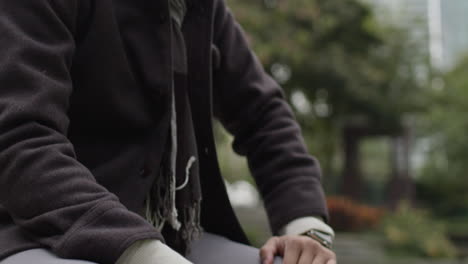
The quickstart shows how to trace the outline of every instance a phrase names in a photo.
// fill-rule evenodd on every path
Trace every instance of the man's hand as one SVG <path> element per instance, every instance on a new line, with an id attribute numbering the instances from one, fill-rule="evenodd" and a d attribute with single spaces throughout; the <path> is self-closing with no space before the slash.
<path id="1" fill-rule="evenodd" d="M 305 236 L 295 235 L 293 236 L 287 236 L 273 237 L 267 241 L 260 251 L 260 256 L 263 262 L 262 264 L 273 264 L 274 257 L 278 255 L 283 257 L 283 264 L 336 264 L 336 255 L 330 250 L 324 247 L 314 240 Z"/>

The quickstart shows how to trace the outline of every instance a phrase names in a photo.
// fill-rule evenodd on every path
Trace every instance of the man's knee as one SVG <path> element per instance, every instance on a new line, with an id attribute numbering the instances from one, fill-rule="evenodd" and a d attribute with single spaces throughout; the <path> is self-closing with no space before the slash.
<path id="1" fill-rule="evenodd" d="M 196 264 L 217 264 L 221 263 L 226 264 L 259 264 L 261 263 L 258 249 L 253 247 L 235 242 L 220 236 L 208 233 L 204 233 L 201 239 L 193 243 L 191 252 L 188 257 L 189 260 Z"/>
<path id="2" fill-rule="evenodd" d="M 44 249 L 32 249 L 21 252 L 17 253 L 2 260 L 0 260 L 0 264 L 32 264 L 30 263 L 39 264 L 97 264 L 95 263 L 83 260 L 79 260 L 67 259 L 60 258 L 55 255 L 48 250 Z"/>

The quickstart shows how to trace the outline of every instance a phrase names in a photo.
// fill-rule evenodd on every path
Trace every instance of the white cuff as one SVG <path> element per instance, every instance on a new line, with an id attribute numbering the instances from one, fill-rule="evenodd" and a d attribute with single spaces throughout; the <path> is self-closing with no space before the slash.
<path id="1" fill-rule="evenodd" d="M 169 247 L 160 241 L 158 240 L 142 240 L 136 242 L 129 247 L 122 255 L 117 261 L 116 264 L 152 264 L 159 263 L 182 264 L 192 264 L 191 262 Z"/>
<path id="2" fill-rule="evenodd" d="M 335 235 L 333 229 L 319 218 L 310 216 L 311 217 L 304 217 L 294 220 L 288 224 L 283 228 L 280 231 L 280 235 L 298 235 L 304 233 L 309 230 L 314 229 L 325 232 L 330 234 L 334 237 Z"/>

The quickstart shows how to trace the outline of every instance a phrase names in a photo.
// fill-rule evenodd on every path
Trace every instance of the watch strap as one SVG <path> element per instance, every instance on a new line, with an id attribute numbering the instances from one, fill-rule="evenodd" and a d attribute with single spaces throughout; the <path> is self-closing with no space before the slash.
<path id="1" fill-rule="evenodd" d="M 300 234 L 306 236 L 307 236 L 313 239 L 318 242 L 323 246 L 329 249 L 333 248 L 332 247 L 332 245 L 333 235 L 330 234 L 326 232 L 314 229 L 312 229 Z"/>

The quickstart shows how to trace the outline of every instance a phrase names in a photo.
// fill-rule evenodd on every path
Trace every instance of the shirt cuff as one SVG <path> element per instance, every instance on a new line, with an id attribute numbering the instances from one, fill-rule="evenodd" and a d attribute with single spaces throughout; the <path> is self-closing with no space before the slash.
<path id="1" fill-rule="evenodd" d="M 292 221 L 279 231 L 279 235 L 297 235 L 302 234 L 312 229 L 322 231 L 331 234 L 334 238 L 335 234 L 332 228 L 324 222 L 321 218 L 317 217 L 309 216 L 311 217 L 302 217 Z"/>
<path id="2" fill-rule="evenodd" d="M 150 239 L 152 240 L 141 240 L 136 242 L 129 247 L 121 256 L 117 261 L 116 264 L 149 264 L 160 263 L 183 264 L 192 264 L 191 262 L 172 249 L 160 241 Z"/>

